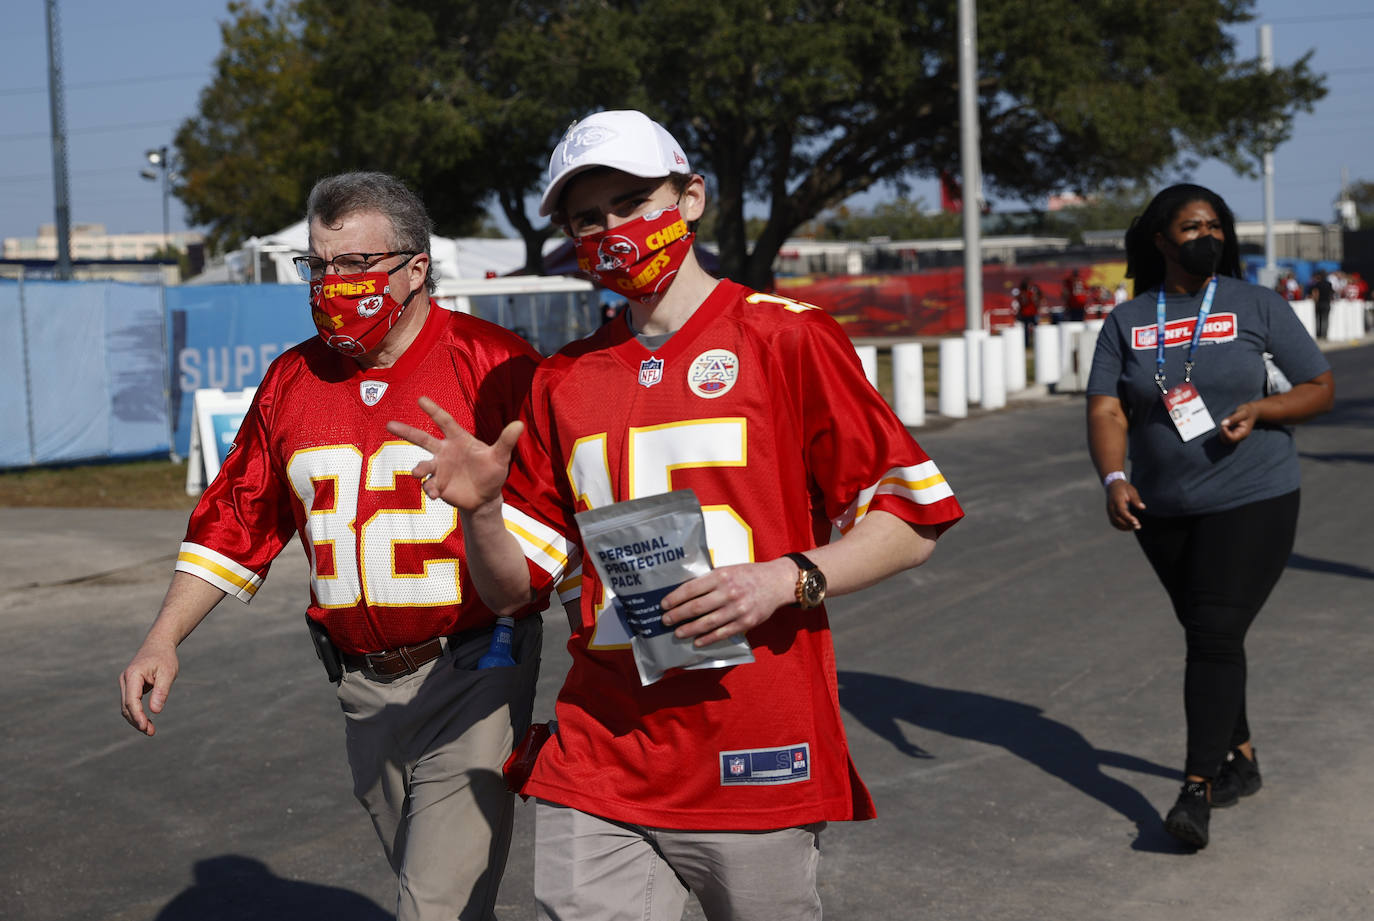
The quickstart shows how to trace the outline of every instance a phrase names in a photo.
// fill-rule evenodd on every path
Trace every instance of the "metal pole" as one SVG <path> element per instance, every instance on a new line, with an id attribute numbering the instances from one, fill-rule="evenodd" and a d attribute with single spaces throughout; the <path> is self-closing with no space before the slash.
<path id="1" fill-rule="evenodd" d="M 1265 278 L 1260 281 L 1267 287 L 1273 287 L 1278 278 L 1274 241 L 1274 223 L 1275 217 L 1273 148 L 1267 143 L 1262 158 L 1264 209 L 1264 234 Z M 1267 73 L 1273 71 L 1273 46 L 1272 25 L 1264 24 L 1258 27 L 1258 38 L 1262 68 Z"/>
<path id="2" fill-rule="evenodd" d="M 160 150 L 161 155 L 162 189 L 163 244 L 164 256 L 170 255 L 169 216 L 168 206 L 169 202 L 169 175 L 168 148 L 164 146 Z"/>
<path id="3" fill-rule="evenodd" d="M 960 145 L 963 190 L 962 207 L 964 248 L 966 330 L 983 330 L 983 306 L 980 225 L 982 199 L 978 112 L 976 23 L 975 0 L 958 0 L 959 59 Z"/>
<path id="4" fill-rule="evenodd" d="M 61 62 L 60 36 L 56 0 L 46 0 L 47 45 L 49 64 L 48 74 L 52 139 L 53 175 L 55 202 L 55 223 L 57 252 L 55 274 L 58 280 L 70 280 L 72 276 L 70 241 L 70 213 L 68 199 L 68 186 L 66 140 Z"/>

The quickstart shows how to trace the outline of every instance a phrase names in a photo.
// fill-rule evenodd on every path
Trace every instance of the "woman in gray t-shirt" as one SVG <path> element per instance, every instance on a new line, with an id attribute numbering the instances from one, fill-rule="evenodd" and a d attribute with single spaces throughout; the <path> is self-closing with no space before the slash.
<path id="1" fill-rule="evenodd" d="M 1107 517 L 1115 528 L 1133 531 L 1169 595 L 1186 637 L 1185 702 L 1187 733 L 1186 781 L 1164 824 L 1169 833 L 1198 849 L 1207 845 L 1210 808 L 1231 805 L 1260 788 L 1260 776 L 1246 715 L 1244 635 L 1280 576 L 1292 547 L 1298 513 L 1299 462 L 1289 426 L 1331 409 L 1334 393 L 1330 367 L 1287 303 L 1274 291 L 1242 281 L 1233 215 L 1220 197 L 1201 186 L 1183 184 L 1160 191 L 1126 233 L 1127 275 L 1134 279 L 1136 296 L 1113 310 L 1100 333 L 1087 390 L 1089 451 L 1106 491 Z M 1266 352 L 1293 385 L 1290 391 L 1267 393 Z M 1129 447 L 1130 477 L 1124 471 Z"/>

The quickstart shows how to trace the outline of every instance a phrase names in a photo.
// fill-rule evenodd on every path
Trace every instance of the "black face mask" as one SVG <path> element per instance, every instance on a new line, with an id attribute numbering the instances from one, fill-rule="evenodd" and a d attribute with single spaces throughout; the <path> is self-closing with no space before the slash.
<path id="1" fill-rule="evenodd" d="M 1223 241 L 1211 235 L 1204 235 L 1185 242 L 1177 247 L 1179 264 L 1192 275 L 1200 277 L 1213 275 L 1218 265 L 1223 251 Z"/>

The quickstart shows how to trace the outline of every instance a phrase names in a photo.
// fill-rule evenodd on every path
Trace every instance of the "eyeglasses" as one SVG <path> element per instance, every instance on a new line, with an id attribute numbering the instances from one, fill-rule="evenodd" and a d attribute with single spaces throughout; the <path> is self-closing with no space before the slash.
<path id="1" fill-rule="evenodd" d="M 405 256 L 412 258 L 420 253 L 413 251 L 396 251 L 375 253 L 347 253 L 338 255 L 328 260 L 313 256 L 300 256 L 292 259 L 301 281 L 310 282 L 320 279 L 328 266 L 333 265 L 337 273 L 342 276 L 358 275 L 368 271 L 381 261 L 392 256 Z M 398 265 L 391 273 L 402 267 Z"/>

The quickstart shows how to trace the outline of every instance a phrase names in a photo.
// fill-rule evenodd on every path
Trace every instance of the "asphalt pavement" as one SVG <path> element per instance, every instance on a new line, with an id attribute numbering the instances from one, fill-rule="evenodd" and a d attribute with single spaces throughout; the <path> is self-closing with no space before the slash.
<path id="1" fill-rule="evenodd" d="M 945 535 L 928 565 L 830 604 L 846 719 L 855 759 L 879 806 L 875 822 L 831 824 L 822 837 L 822 892 L 829 919 L 938 919 L 950 921 L 1097 919 L 1374 919 L 1374 794 L 1368 790 L 1374 716 L 1374 535 L 1374 344 L 1329 351 L 1338 388 L 1335 411 L 1299 429 L 1304 494 L 1297 543 L 1286 573 L 1249 635 L 1249 711 L 1265 779 L 1260 793 L 1212 816 L 1212 845 L 1197 854 L 1173 843 L 1159 826 L 1181 780 L 1183 640 L 1164 595 L 1131 536 L 1110 529 L 1085 449 L 1082 396 L 1042 396 L 953 423 L 937 421 L 915 434 L 951 481 L 969 517 Z M 138 736 L 119 716 L 117 680 L 156 612 L 185 523 L 183 512 L 0 508 L 0 699 L 6 701 L 0 727 L 0 919 L 371 921 L 393 917 L 395 884 L 365 814 L 352 798 L 339 711 L 302 624 L 306 573 L 299 549 L 285 552 L 251 606 L 228 600 L 181 646 L 181 674 L 153 739 Z M 532 919 L 532 808 L 524 806 L 500 900 L 502 919 Z M 567 664 L 561 611 L 550 613 L 536 718 L 546 717 Z"/>

